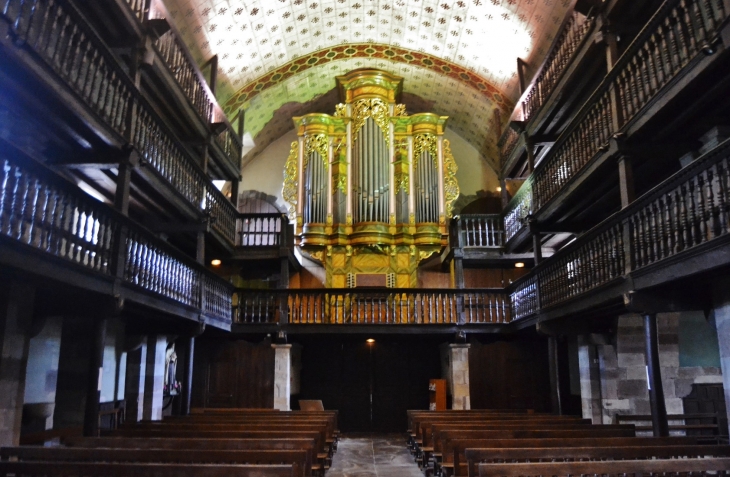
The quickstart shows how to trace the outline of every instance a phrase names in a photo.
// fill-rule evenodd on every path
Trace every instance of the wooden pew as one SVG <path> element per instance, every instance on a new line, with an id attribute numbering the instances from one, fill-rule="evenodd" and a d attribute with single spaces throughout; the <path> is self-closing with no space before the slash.
<path id="1" fill-rule="evenodd" d="M 35 461 L 103 462 L 156 463 L 225 464 L 270 465 L 291 465 L 293 469 L 293 475 L 300 477 L 307 477 L 312 475 L 308 462 L 307 450 L 223 450 L 159 449 L 92 448 L 25 446 L 23 447 L 8 447 L 0 448 L 0 460 Z"/>
<path id="2" fill-rule="evenodd" d="M 552 476 L 593 475 L 612 475 L 625 474 L 644 475 L 649 474 L 672 475 L 692 473 L 693 476 L 718 475 L 717 473 L 730 471 L 730 458 L 724 457 L 700 458 L 676 459 L 592 461 L 535 463 L 485 463 L 479 464 L 479 477 L 487 477 Z"/>
<path id="3" fill-rule="evenodd" d="M 460 462 L 466 463 L 464 453 L 466 447 L 457 443 L 461 441 L 471 441 L 472 444 L 481 440 L 496 439 L 543 438 L 586 438 L 609 437 L 635 437 L 634 429 L 619 428 L 617 429 L 612 426 L 603 426 L 603 428 L 592 428 L 588 430 L 565 429 L 551 430 L 542 429 L 514 430 L 447 430 L 440 433 L 442 453 L 442 460 L 439 466 L 443 473 L 452 475 Z M 485 447 L 478 445 L 471 445 L 468 447 Z"/>
<path id="4" fill-rule="evenodd" d="M 309 468 L 312 473 L 323 474 L 324 467 L 317 462 L 317 455 L 314 438 L 269 438 L 235 439 L 174 438 L 96 437 L 70 437 L 62 440 L 63 444 L 68 447 L 91 448 L 185 450 L 200 451 L 236 450 L 247 451 L 290 450 L 302 450 L 306 452 L 305 473 Z"/>
<path id="5" fill-rule="evenodd" d="M 293 469 L 291 465 L 239 465 L 148 463 L 144 464 L 124 463 L 68 462 L 0 462 L 0 477 L 22 476 L 27 477 L 128 477 L 132 476 L 137 477 L 293 477 Z"/>
<path id="6" fill-rule="evenodd" d="M 120 429 L 111 433 L 110 436 L 123 437 L 173 438 L 179 437 L 243 439 L 258 438 L 279 438 L 314 437 L 317 460 L 324 466 L 332 455 L 332 449 L 326 445 L 326 433 L 324 427 L 287 425 L 265 425 L 253 427 L 248 425 L 225 427 L 217 428 L 209 426 L 199 428 L 186 428 L 164 427 L 151 429 L 145 428 L 130 428 Z"/>
<path id="7" fill-rule="evenodd" d="M 560 461 L 622 459 L 634 459 L 704 457 L 730 457 L 730 446 L 722 445 L 676 445 L 664 446 L 649 445 L 645 446 L 607 446 L 597 447 L 513 448 L 467 449 L 466 454 L 468 476 L 478 476 L 478 464 L 483 463 L 494 463 L 503 462 L 507 463 L 524 462 Z"/>
<path id="8" fill-rule="evenodd" d="M 485 439 L 457 439 L 451 442 L 451 456 L 454 475 L 464 476 L 468 475 L 468 467 L 466 459 L 466 449 L 530 448 L 562 448 L 585 447 L 615 447 L 638 446 L 662 446 L 666 445 L 693 446 L 698 444 L 698 439 L 691 437 L 600 437 L 576 438 L 564 438 L 560 437 L 550 438 L 521 438 L 513 439 L 509 438 Z"/>

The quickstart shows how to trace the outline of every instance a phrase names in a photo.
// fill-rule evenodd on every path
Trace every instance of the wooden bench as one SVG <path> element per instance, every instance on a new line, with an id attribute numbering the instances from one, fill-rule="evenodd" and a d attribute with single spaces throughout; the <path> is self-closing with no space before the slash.
<path id="1" fill-rule="evenodd" d="M 665 445 L 692 446 L 699 444 L 697 439 L 688 437 L 602 437 L 576 438 L 546 438 L 522 438 L 512 439 L 508 438 L 486 439 L 459 439 L 452 441 L 452 463 L 454 475 L 464 476 L 469 475 L 466 457 L 466 450 L 471 449 L 527 448 L 562 448 L 585 447 L 614 447 L 637 446 L 661 446 Z"/>
<path id="2" fill-rule="evenodd" d="M 467 449 L 466 454 L 468 476 L 478 476 L 478 464 L 483 463 L 498 463 L 569 461 L 583 460 L 632 459 L 707 457 L 730 457 L 730 446 L 712 445 L 676 445 L 664 446 L 649 445 L 645 446 L 605 446 L 597 447 L 513 448 Z"/>
<path id="3" fill-rule="evenodd" d="M 675 414 L 667 415 L 669 431 L 698 432 L 694 435 L 700 435 L 705 432 L 705 435 L 720 435 L 719 420 L 717 413 L 701 413 L 699 414 Z M 650 432 L 654 429 L 651 424 L 652 420 L 652 415 L 630 415 L 616 414 L 616 423 L 649 423 L 649 425 L 636 425 L 637 432 Z M 672 423 L 672 421 L 683 421 L 680 423 Z M 694 421 L 689 423 L 686 421 Z"/>
<path id="4" fill-rule="evenodd" d="M 293 477 L 293 469 L 291 465 L 237 465 L 149 463 L 144 464 L 126 463 L 70 462 L 0 462 L 0 477 L 47 477 L 51 476 L 68 477 L 179 477 Z"/>
<path id="5" fill-rule="evenodd" d="M 106 437 L 99 438 L 91 437 L 71 437 L 62 440 L 65 446 L 78 448 L 149 449 L 183 450 L 202 451 L 206 452 L 224 450 L 258 451 L 279 450 L 301 450 L 306 452 L 305 471 L 310 468 L 312 473 L 321 475 L 325 467 L 317 461 L 317 455 L 314 438 L 265 438 L 243 439 L 215 439 L 189 438 L 160 438 Z"/>
<path id="6" fill-rule="evenodd" d="M 593 428 L 589 430 L 564 429 L 554 430 L 539 429 L 521 430 L 448 430 L 441 432 L 442 461 L 437 464 L 442 474 L 451 475 L 456 472 L 456 468 L 460 462 L 466 463 L 464 452 L 466 448 L 462 441 L 470 441 L 468 447 L 485 447 L 473 444 L 483 440 L 494 439 L 508 439 L 531 438 L 535 439 L 548 438 L 586 438 L 609 437 L 635 437 L 633 429 L 620 428 L 616 429 L 611 426 L 603 426 L 603 428 Z"/>
<path id="7" fill-rule="evenodd" d="M 677 459 L 588 461 L 572 462 L 526 463 L 485 463 L 479 464 L 479 477 L 553 476 L 557 477 L 579 475 L 620 475 L 633 474 L 639 476 L 648 474 L 673 475 L 692 473 L 693 476 L 716 475 L 730 471 L 730 458 L 724 457 L 715 458 L 699 458 Z"/>
<path id="8" fill-rule="evenodd" d="M 8 447 L 0 448 L 0 460 L 35 461 L 110 462 L 151 463 L 228 464 L 267 465 L 292 465 L 294 476 L 307 477 L 313 474 L 308 463 L 307 450 L 227 450 L 155 449 L 95 448 L 23 446 L 25 447 Z"/>

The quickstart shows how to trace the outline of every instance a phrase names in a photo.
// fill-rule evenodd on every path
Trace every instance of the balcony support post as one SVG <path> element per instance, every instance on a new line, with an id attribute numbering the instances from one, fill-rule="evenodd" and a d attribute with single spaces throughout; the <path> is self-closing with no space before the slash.
<path id="1" fill-rule="evenodd" d="M 541 248 L 542 244 L 539 231 L 537 229 L 537 222 L 531 215 L 528 219 L 528 225 L 533 241 L 533 248 L 535 267 L 542 261 L 542 252 Z"/>
<path id="2" fill-rule="evenodd" d="M 629 206 L 635 200 L 635 195 L 632 160 L 629 156 L 623 154 L 618 158 L 619 180 L 619 185 L 621 201 L 621 208 L 623 209 Z"/>
<path id="3" fill-rule="evenodd" d="M 606 57 L 607 71 L 611 71 L 614 66 L 620 57 L 617 41 L 617 36 L 606 19 L 603 19 L 603 27 L 601 33 L 601 37 L 606 46 Z M 620 100 L 617 92 L 615 88 L 609 89 L 609 98 L 611 110 L 611 129 L 613 133 L 617 133 L 624 123 L 622 109 L 619 104 Z"/>
<path id="4" fill-rule="evenodd" d="M 503 177 L 499 179 L 500 185 L 500 191 L 502 207 L 504 209 L 508 206 L 510 199 L 508 191 L 506 185 L 506 179 Z"/>
<path id="5" fill-rule="evenodd" d="M 535 166 L 534 145 L 535 147 L 534 140 L 526 133 L 528 132 L 523 132 L 527 157 L 528 172 L 531 174 L 534 170 Z"/>
<path id="6" fill-rule="evenodd" d="M 656 313 L 644 314 L 644 323 L 647 365 L 647 377 L 649 390 L 653 432 L 655 437 L 665 437 L 669 435 L 668 427 L 667 414 L 662 383 L 659 356 L 657 324 Z"/>

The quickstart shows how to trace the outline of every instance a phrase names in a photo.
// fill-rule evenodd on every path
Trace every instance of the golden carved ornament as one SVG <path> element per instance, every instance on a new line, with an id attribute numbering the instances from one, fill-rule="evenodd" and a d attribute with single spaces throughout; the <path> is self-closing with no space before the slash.
<path id="1" fill-rule="evenodd" d="M 390 221 L 389 224 L 392 225 L 396 225 L 396 215 L 395 213 L 391 213 L 389 217 Z"/>
<path id="2" fill-rule="evenodd" d="M 318 251 L 310 251 L 309 254 L 312 258 L 322 263 L 324 263 L 324 256 L 325 252 L 324 250 L 320 250 Z"/>
<path id="3" fill-rule="evenodd" d="M 342 103 L 340 103 L 335 106 L 335 110 L 334 117 L 346 117 L 347 113 L 347 108 L 346 104 Z"/>
<path id="4" fill-rule="evenodd" d="M 409 175 L 407 171 L 400 171 L 395 173 L 394 179 L 395 181 L 395 190 L 397 194 L 400 190 L 408 194 L 410 189 L 409 182 Z"/>
<path id="5" fill-rule="evenodd" d="M 388 130 L 389 119 L 388 104 L 383 100 L 376 98 L 358 100 L 354 103 L 353 112 L 353 142 L 357 141 L 357 136 L 359 131 L 368 117 L 372 117 L 381 130 L 384 136 L 387 145 L 390 146 L 390 140 Z"/>
<path id="6" fill-rule="evenodd" d="M 411 225 L 415 225 L 416 222 L 415 213 L 411 212 L 410 214 L 409 212 L 409 224 Z"/>
<path id="7" fill-rule="evenodd" d="M 335 189 L 340 190 L 343 194 L 347 195 L 347 179 L 345 174 L 339 173 L 341 174 L 335 174 L 333 180 L 334 178 L 334 185 Z"/>
<path id="8" fill-rule="evenodd" d="M 326 225 L 331 226 L 333 225 L 333 215 L 331 214 L 327 214 L 326 221 Z"/>
<path id="9" fill-rule="evenodd" d="M 324 134 L 318 134 L 314 135 L 306 135 L 305 145 L 304 170 L 306 170 L 310 154 L 314 152 L 318 153 L 322 159 L 325 171 L 328 167 L 328 137 Z"/>
<path id="10" fill-rule="evenodd" d="M 438 150 L 437 137 L 432 134 L 425 133 L 423 134 L 419 134 L 414 137 L 414 145 L 413 156 L 414 170 L 417 169 L 419 160 L 422 152 L 428 152 L 431 156 L 436 166 L 438 165 Z"/>
<path id="11" fill-rule="evenodd" d="M 296 218 L 296 207 L 298 200 L 298 173 L 297 169 L 298 151 L 298 142 L 296 141 L 291 143 L 290 153 L 285 164 L 284 173 L 284 182 L 282 190 L 282 198 L 291 205 L 288 210 L 288 214 L 290 221 Z"/>
<path id="12" fill-rule="evenodd" d="M 458 169 L 450 148 L 450 143 L 446 138 L 443 142 L 444 154 L 444 190 L 446 217 L 451 218 L 453 213 L 454 204 L 460 193 L 460 189 L 456 177 L 456 173 Z"/>
<path id="13" fill-rule="evenodd" d="M 351 213 L 347 213 L 346 216 L 346 225 L 350 225 L 349 226 L 353 225 L 353 220 L 352 215 Z"/>
<path id="14" fill-rule="evenodd" d="M 436 253 L 436 250 L 430 250 L 422 251 L 423 250 L 419 251 L 419 255 L 418 260 L 420 261 L 424 260 L 428 258 L 435 253 Z"/>
<path id="15" fill-rule="evenodd" d="M 406 104 L 396 104 L 394 110 L 394 116 L 398 117 L 399 116 L 407 116 L 406 108 Z"/>

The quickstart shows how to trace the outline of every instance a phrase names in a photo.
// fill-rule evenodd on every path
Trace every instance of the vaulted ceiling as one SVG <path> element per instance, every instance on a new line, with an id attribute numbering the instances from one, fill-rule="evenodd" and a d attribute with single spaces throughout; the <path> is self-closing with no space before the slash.
<path id="1" fill-rule="evenodd" d="M 316 112 L 333 113 L 337 101 L 334 77 L 356 68 L 369 67 L 381 68 L 404 77 L 403 98 L 409 113 L 428 111 L 450 116 L 448 126 L 467 140 L 494 166 L 498 157 L 496 145 L 499 130 L 506 122 L 519 95 L 516 59 L 522 57 L 534 71 L 544 58 L 572 1 L 565 0 L 165 0 L 168 10 L 200 65 L 216 54 L 219 60 L 218 98 L 229 117 L 234 118 L 240 109 L 245 109 L 245 130 L 254 140 L 257 148 L 247 153 L 246 161 L 294 126 L 290 116 Z"/>

